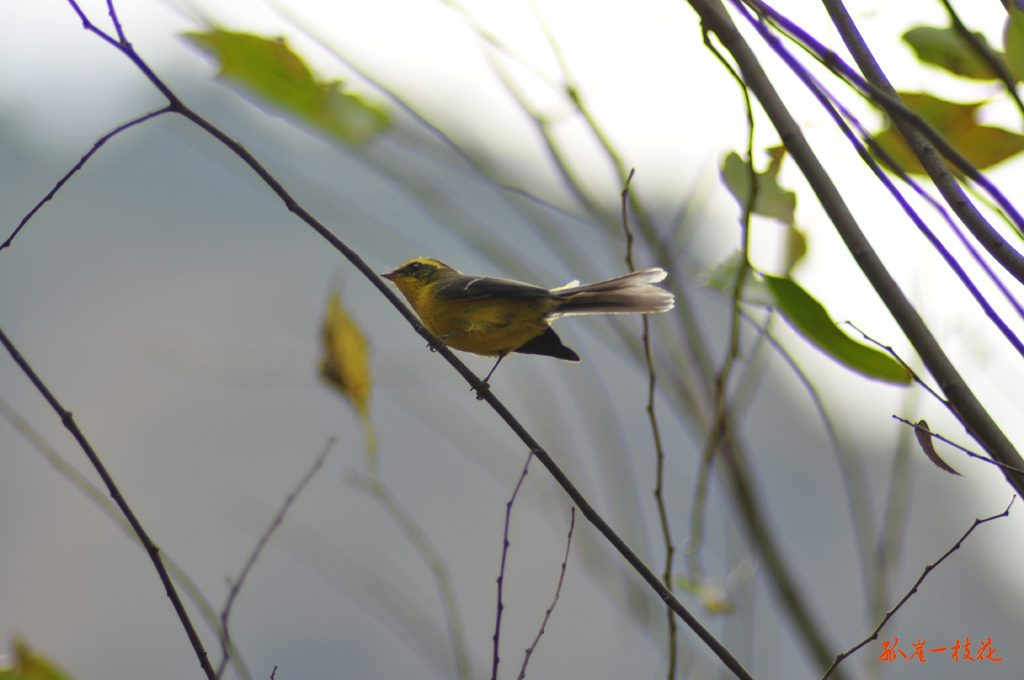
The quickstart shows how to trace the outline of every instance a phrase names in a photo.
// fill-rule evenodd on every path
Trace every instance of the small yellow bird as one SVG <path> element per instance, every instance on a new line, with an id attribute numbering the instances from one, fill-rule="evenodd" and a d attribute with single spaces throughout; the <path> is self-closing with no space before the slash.
<path id="1" fill-rule="evenodd" d="M 648 313 L 669 311 L 674 305 L 674 294 L 653 284 L 662 281 L 667 275 L 661 268 L 646 269 L 603 281 L 580 286 L 577 280 L 561 288 L 547 289 L 513 280 L 465 275 L 444 263 L 431 258 L 416 258 L 381 276 L 393 282 L 410 303 L 427 329 L 451 348 L 498 359 L 484 382 L 488 380 L 503 358 L 511 353 L 538 354 L 575 362 L 581 360 L 576 353 L 565 345 L 548 323 L 564 315 L 600 313 Z"/>

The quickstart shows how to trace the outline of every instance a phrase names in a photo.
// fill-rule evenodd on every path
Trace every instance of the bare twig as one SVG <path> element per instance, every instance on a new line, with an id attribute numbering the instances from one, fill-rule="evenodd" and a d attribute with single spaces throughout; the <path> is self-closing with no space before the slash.
<path id="1" fill-rule="evenodd" d="M 560 591 L 564 580 L 572 539 L 575 522 L 575 507 L 571 508 L 571 520 L 567 540 L 565 556 L 561 565 L 561 569 L 559 579 L 553 599 L 549 607 L 546 611 L 539 630 L 532 644 L 526 651 L 523 663 L 517 680 L 525 678 L 526 672 L 526 668 L 532 655 L 545 631 L 546 625 L 560 596 Z"/>
<path id="2" fill-rule="evenodd" d="M 1014 495 L 1005 510 L 1001 513 L 983 519 L 977 518 L 970 527 L 953 546 L 946 551 L 940 558 L 933 563 L 926 566 L 922 574 L 911 588 L 896 605 L 889 610 L 874 630 L 872 634 L 850 649 L 838 655 L 823 675 L 821 680 L 826 680 L 843 660 L 878 637 L 879 632 L 892 617 L 916 592 L 929 573 L 960 547 L 967 538 L 978 526 L 996 519 L 1008 516 L 1010 508 L 1017 496 Z"/>
<path id="3" fill-rule="evenodd" d="M 295 488 L 285 499 L 268 527 L 260 537 L 237 579 L 231 585 L 228 596 L 221 614 L 221 625 L 223 633 L 222 644 L 223 658 L 217 670 L 218 678 L 222 675 L 229 660 L 228 647 L 230 643 L 229 620 L 232 606 L 240 591 L 249 572 L 254 565 L 272 535 L 282 523 L 286 513 L 297 498 L 323 465 L 327 456 L 335 441 L 335 437 L 331 437 L 310 468 Z"/>
<path id="4" fill-rule="evenodd" d="M 1007 468 L 1016 473 L 1024 474 L 1024 470 L 1010 467 L 998 461 L 989 458 L 974 452 L 966 448 L 939 434 L 923 428 L 920 424 L 896 415 L 892 415 L 893 419 L 911 427 L 916 431 L 924 431 L 934 438 L 944 442 L 957 449 L 969 456 L 995 466 L 1003 468 Z"/>
<path id="5" fill-rule="evenodd" d="M 72 414 L 64 408 L 0 328 L 0 341 L 15 362 L 57 414 L 63 424 L 76 440 L 103 481 L 113 499 L 127 520 L 143 545 L 153 564 L 204 671 L 210 680 L 216 680 L 216 674 L 210 662 L 209 657 L 196 631 L 161 558 L 159 549 L 151 540 L 118 488 L 113 479 L 89 442 L 74 420 Z"/>
<path id="6" fill-rule="evenodd" d="M 948 401 L 917 374 L 911 367 L 895 350 L 892 346 L 883 343 L 877 340 L 858 327 L 854 322 L 847 320 L 840 323 L 850 327 L 858 333 L 867 341 L 885 351 L 906 369 L 910 374 L 914 382 L 919 385 L 940 403 L 948 409 L 953 410 L 949 401 Z"/>
<path id="7" fill-rule="evenodd" d="M 10 246 L 14 239 L 29 220 L 42 208 L 44 204 L 51 200 L 69 179 L 80 170 L 91 157 L 108 141 L 123 131 L 163 114 L 172 111 L 171 107 L 166 107 L 146 114 L 121 125 L 98 139 L 90 150 L 79 160 L 77 164 L 62 177 L 52 188 L 43 199 L 38 202 L 22 219 L 14 230 L 0 246 L 0 250 Z"/>
<path id="8" fill-rule="evenodd" d="M 88 31 L 92 32 L 126 56 L 169 101 L 170 108 L 202 128 L 232 151 L 259 176 L 282 201 L 287 209 L 307 224 L 343 255 L 363 274 L 440 356 L 444 358 L 490 406 L 546 468 L 583 514 L 628 563 L 737 677 L 745 679 L 752 677 L 743 666 L 682 604 L 593 507 L 543 448 L 481 380 L 443 343 L 426 329 L 416 316 L 357 253 L 297 202 L 278 180 L 243 146 L 183 103 L 128 44 L 122 44 L 92 24 L 74 0 L 67 0 Z"/>
<path id="9" fill-rule="evenodd" d="M 650 338 L 650 324 L 647 314 L 642 316 L 642 340 L 648 373 L 648 400 L 646 408 L 651 427 L 655 447 L 656 463 L 656 482 L 654 492 L 665 549 L 664 583 L 669 590 L 673 590 L 673 564 L 675 549 L 672 538 L 664 496 L 664 470 L 665 456 L 655 408 L 656 384 L 656 376 Z M 631 272 L 635 270 L 632 254 L 632 247 L 634 236 L 630 228 L 628 216 L 629 200 L 629 187 L 636 169 L 631 169 L 621 193 L 622 201 L 622 220 L 626 241 L 626 262 Z M 667 607 L 668 645 L 669 658 L 667 677 L 671 680 L 676 676 L 677 656 L 677 627 L 674 615 L 671 609 Z"/>
<path id="10" fill-rule="evenodd" d="M 493 660 L 491 680 L 497 680 L 497 674 L 499 662 L 499 647 L 501 622 L 504 606 L 502 599 L 506 560 L 510 543 L 508 537 L 512 507 L 523 482 L 528 472 L 529 465 L 535 453 L 531 451 L 528 455 L 519 479 L 509 500 L 506 505 L 506 515 L 504 528 L 502 550 L 499 574 L 497 578 L 497 599 L 495 632 L 493 638 Z"/>

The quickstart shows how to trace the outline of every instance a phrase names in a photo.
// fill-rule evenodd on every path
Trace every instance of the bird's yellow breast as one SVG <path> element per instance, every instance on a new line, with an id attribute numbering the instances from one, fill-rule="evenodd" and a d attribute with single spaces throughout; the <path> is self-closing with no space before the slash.
<path id="1" fill-rule="evenodd" d="M 544 332 L 550 326 L 544 316 L 558 304 L 554 300 L 542 298 L 530 299 L 503 297 L 491 297 L 472 300 L 450 300 L 436 295 L 429 284 L 406 296 L 426 327 L 445 342 L 451 348 L 484 356 L 505 356 Z"/>

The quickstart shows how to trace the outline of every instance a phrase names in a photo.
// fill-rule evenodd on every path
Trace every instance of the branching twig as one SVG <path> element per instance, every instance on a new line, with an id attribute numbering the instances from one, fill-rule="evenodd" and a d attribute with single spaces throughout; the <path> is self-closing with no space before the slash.
<path id="1" fill-rule="evenodd" d="M 249 572 L 254 565 L 272 535 L 283 521 L 285 515 L 293 503 L 324 464 L 326 458 L 335 441 L 331 436 L 312 466 L 303 477 L 295 488 L 285 499 L 270 524 L 259 539 L 237 579 L 231 585 L 228 596 L 221 614 L 221 625 L 223 633 L 222 644 L 222 650 L 223 658 L 217 670 L 217 677 L 220 678 L 229 660 L 228 647 L 230 643 L 229 620 L 232 606 L 242 587 Z"/>
<path id="2" fill-rule="evenodd" d="M 143 545 L 153 564 L 203 669 L 209 680 L 215 680 L 217 676 L 210 662 L 209 657 L 196 631 L 161 558 L 159 549 L 151 540 L 125 499 L 104 465 L 76 423 L 71 413 L 64 408 L 7 337 L 0 328 L 0 341 L 12 358 L 58 415 L 62 423 L 74 437 L 101 478 L 113 499 L 129 523 Z"/>
<path id="3" fill-rule="evenodd" d="M 883 343 L 877 340 L 868 334 L 851 321 L 847 320 L 840 323 L 847 325 L 860 334 L 863 339 L 873 344 L 887 353 L 897 361 L 906 370 L 910 373 L 912 380 L 920 386 L 945 407 L 953 411 L 951 404 L 940 394 L 917 374 L 911 367 L 895 350 L 892 346 Z"/>
<path id="4" fill-rule="evenodd" d="M 552 601 L 549 607 L 546 611 L 539 630 L 536 637 L 531 645 L 526 651 L 522 667 L 519 675 L 518 680 L 525 678 L 526 668 L 533 653 L 545 631 L 546 625 L 560 596 L 560 591 L 564 580 L 572 539 L 575 522 L 575 507 L 571 508 L 571 520 L 567 540 L 565 556 L 561 565 L 561 569 L 555 593 Z"/>
<path id="5" fill-rule="evenodd" d="M 282 201 L 288 210 L 305 222 L 342 254 L 367 278 L 439 355 L 443 357 L 495 411 L 532 453 L 546 468 L 583 514 L 650 586 L 737 677 L 745 679 L 752 677 L 739 661 L 679 602 L 654 573 L 611 527 L 586 499 L 551 457 L 484 383 L 445 345 L 426 329 L 416 316 L 358 254 L 296 201 L 280 182 L 240 144 L 183 103 L 136 53 L 127 42 L 122 44 L 92 24 L 74 0 L 67 0 L 86 28 L 126 56 L 170 102 L 170 108 L 202 128 L 232 151 L 257 174 Z"/>
<path id="6" fill-rule="evenodd" d="M 910 597 L 916 593 L 918 589 L 929 573 L 960 547 L 970 534 L 980 525 L 1002 517 L 1008 516 L 1010 508 L 1017 496 L 1014 495 L 1004 512 L 983 519 L 977 518 L 968 530 L 962 535 L 960 539 L 937 560 L 933 563 L 926 566 L 922 574 L 911 588 L 896 605 L 887 612 L 872 634 L 850 649 L 838 655 L 831 665 L 822 676 L 821 680 L 826 680 L 832 673 L 841 661 L 854 653 L 861 648 L 877 638 L 880 631 Z"/>
<path id="7" fill-rule="evenodd" d="M 497 578 L 497 599 L 495 632 L 493 638 L 493 660 L 491 680 L 497 680 L 497 674 L 499 662 L 499 649 L 501 621 L 504 607 L 502 600 L 502 595 L 507 554 L 510 543 L 508 538 L 512 506 L 515 500 L 528 471 L 529 464 L 535 454 L 532 450 L 528 455 L 519 479 L 509 500 L 506 505 L 506 515 L 504 528 L 502 550 L 499 574 Z"/>

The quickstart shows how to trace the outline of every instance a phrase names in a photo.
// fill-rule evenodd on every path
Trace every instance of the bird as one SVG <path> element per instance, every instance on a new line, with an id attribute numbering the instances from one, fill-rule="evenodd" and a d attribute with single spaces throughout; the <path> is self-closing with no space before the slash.
<path id="1" fill-rule="evenodd" d="M 484 381 L 486 385 L 503 358 L 512 353 L 542 355 L 579 363 L 580 356 L 564 344 L 549 323 L 564 315 L 590 314 L 666 312 L 674 307 L 675 297 L 671 292 L 655 285 L 667 277 L 662 268 L 650 268 L 582 286 L 575 280 L 562 287 L 550 289 L 509 279 L 467 275 L 436 259 L 420 257 L 408 261 L 392 271 L 380 275 L 393 283 L 409 302 L 426 328 L 450 348 L 497 359 Z"/>

